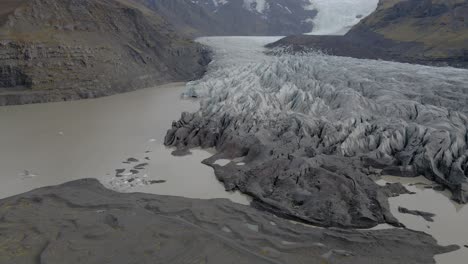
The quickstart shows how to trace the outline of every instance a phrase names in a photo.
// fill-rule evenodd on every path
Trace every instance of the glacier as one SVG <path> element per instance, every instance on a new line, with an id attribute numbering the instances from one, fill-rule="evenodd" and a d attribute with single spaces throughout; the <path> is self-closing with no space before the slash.
<path id="1" fill-rule="evenodd" d="M 447 187 L 452 191 L 453 199 L 466 204 L 468 197 L 468 70 L 432 67 L 399 63 L 329 56 L 318 52 L 292 54 L 280 51 L 268 56 L 262 46 L 278 38 L 242 37 L 212 37 L 199 39 L 201 43 L 211 46 L 215 57 L 204 77 L 188 84 L 184 97 L 200 99 L 200 110 L 194 113 L 183 113 L 180 120 L 173 123 L 165 138 L 165 145 L 177 147 L 179 153 L 194 147 L 215 147 L 218 153 L 204 162 L 214 168 L 217 178 L 224 183 L 227 190 L 239 190 L 254 197 L 254 206 L 285 216 L 317 225 L 328 226 L 366 228 L 382 223 L 400 225 L 388 210 L 388 198 L 407 192 L 399 183 L 379 187 L 375 182 L 382 174 L 410 177 L 422 175 Z M 245 165 L 239 166 L 233 162 L 223 166 L 214 163 L 219 159 L 241 158 Z"/>
<path id="2" fill-rule="evenodd" d="M 362 19 L 369 15 L 376 10 L 379 0 L 309 0 L 310 2 L 309 9 L 316 9 L 318 12 L 316 17 L 311 20 L 314 25 L 313 31 L 308 34 L 313 35 L 344 35 L 355 25 Z"/>

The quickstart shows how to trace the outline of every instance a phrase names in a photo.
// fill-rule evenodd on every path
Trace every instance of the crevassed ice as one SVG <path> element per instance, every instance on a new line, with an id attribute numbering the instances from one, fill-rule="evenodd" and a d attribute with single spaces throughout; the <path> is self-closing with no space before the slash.
<path id="1" fill-rule="evenodd" d="M 202 115 L 214 118 L 228 113 L 241 127 L 244 120 L 254 120 L 258 126 L 268 126 L 268 122 L 289 121 L 299 123 L 301 128 L 300 134 L 320 138 L 321 148 L 336 146 L 336 154 L 350 156 L 365 153 L 377 158 L 395 159 L 402 164 L 414 165 L 418 171 L 427 170 L 442 181 L 465 182 L 463 186 L 467 187 L 466 178 L 468 171 L 468 116 L 468 70 L 432 67 L 399 63 L 328 56 L 318 53 L 291 55 L 268 56 L 263 54 L 263 45 L 272 38 L 221 38 L 205 38 L 200 41 L 222 51 L 218 53 L 207 74 L 203 79 L 189 83 L 186 95 L 203 98 L 200 111 Z M 238 56 L 248 49 L 247 56 Z"/>

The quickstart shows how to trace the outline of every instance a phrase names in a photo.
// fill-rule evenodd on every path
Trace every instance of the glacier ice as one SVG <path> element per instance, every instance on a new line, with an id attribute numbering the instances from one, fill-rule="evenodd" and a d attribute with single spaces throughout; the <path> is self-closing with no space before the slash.
<path id="1" fill-rule="evenodd" d="M 380 174 L 387 174 L 411 177 L 421 175 L 445 185 L 452 191 L 454 200 L 465 203 L 468 197 L 468 70 L 441 68 L 407 64 L 329 56 L 318 53 L 267 55 L 263 54 L 263 46 L 275 38 L 221 38 L 205 38 L 198 40 L 214 48 L 215 56 L 208 72 L 202 79 L 189 83 L 183 96 L 200 98 L 201 109 L 195 113 L 184 113 L 168 132 L 164 143 L 181 148 L 200 147 L 216 147 L 219 153 L 205 162 L 210 165 L 228 190 L 237 189 L 254 197 L 256 206 L 287 216 L 324 226 L 370 227 L 380 223 L 398 224 L 388 209 L 387 197 L 406 192 L 400 185 L 379 186 L 373 182 Z M 233 163 L 221 167 L 213 163 L 219 159 L 243 157 L 244 167 Z"/>
<path id="2" fill-rule="evenodd" d="M 312 21 L 314 25 L 313 31 L 308 34 L 315 35 L 343 35 L 348 32 L 350 28 L 358 23 L 363 18 L 369 15 L 376 10 L 379 0 L 310 0 L 310 9 L 317 9 L 318 12 L 316 17 Z"/>

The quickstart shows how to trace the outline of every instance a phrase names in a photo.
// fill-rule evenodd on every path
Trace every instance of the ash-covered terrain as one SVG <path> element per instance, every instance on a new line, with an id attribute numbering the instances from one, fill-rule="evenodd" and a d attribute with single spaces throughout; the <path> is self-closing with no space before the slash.
<path id="1" fill-rule="evenodd" d="M 225 264 L 252 263 L 374 263 L 391 264 L 406 263 L 419 264 L 434 263 L 433 255 L 455 250 L 457 246 L 440 247 L 433 238 L 425 233 L 402 229 L 366 231 L 334 229 L 322 229 L 295 224 L 249 207 L 233 203 L 225 199 L 203 200 L 137 193 L 131 194 L 118 193 L 105 188 L 96 180 L 86 179 L 51 187 L 42 188 L 20 195 L 0 200 L 0 264 L 34 264 L 38 263 L 59 264 L 65 263 L 70 264 L 81 263 L 96 264 L 107 263 L 120 264 L 137 263 L 141 264 L 168 263 L 221 263 Z"/>
<path id="2" fill-rule="evenodd" d="M 394 175 L 411 177 L 422 175 L 443 185 L 452 191 L 452 199 L 465 204 L 468 198 L 468 150 L 467 143 L 468 105 L 468 71 L 454 68 L 439 68 L 415 65 L 329 56 L 317 53 L 291 55 L 278 51 L 276 55 L 264 55 L 262 46 L 273 40 L 260 38 L 221 38 L 203 38 L 199 42 L 212 46 L 216 54 L 209 71 L 203 79 L 190 83 L 184 96 L 201 98 L 201 109 L 195 113 L 183 113 L 179 122 L 174 122 L 165 139 L 165 145 L 178 147 L 177 155 L 193 147 L 215 147 L 219 153 L 204 162 L 213 167 L 217 176 L 224 184 L 227 190 L 239 190 L 254 197 L 254 205 L 278 214 L 322 226 L 357 227 L 372 227 L 380 223 L 400 224 L 389 212 L 387 198 L 407 192 L 400 184 L 378 186 L 374 181 L 381 175 Z M 242 164 L 232 162 L 222 167 L 214 162 L 220 158 L 242 160 Z"/>

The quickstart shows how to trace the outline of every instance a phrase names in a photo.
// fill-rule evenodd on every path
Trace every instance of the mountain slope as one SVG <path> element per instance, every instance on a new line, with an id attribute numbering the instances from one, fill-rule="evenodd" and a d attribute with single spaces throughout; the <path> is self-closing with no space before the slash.
<path id="1" fill-rule="evenodd" d="M 278 35 L 301 34 L 312 30 L 312 20 L 315 16 L 317 12 L 310 7 L 310 0 L 192 0 L 131 0 L 141 3 L 163 15 L 179 29 L 194 36 L 219 35 Z"/>
<path id="2" fill-rule="evenodd" d="M 206 52 L 203 47 L 177 34 L 171 25 L 153 11 L 126 0 L 86 0 L 82 1 L 70 0 L 25 0 L 0 2 L 0 10 L 4 10 L 1 15 L 0 34 L 0 105 L 42 102 L 75 99 L 102 96 L 136 89 L 165 82 L 191 80 L 202 74 L 208 61 Z"/>
<path id="3" fill-rule="evenodd" d="M 343 37 L 323 36 L 293 36 L 282 40 L 272 46 L 287 46 L 291 45 L 297 48 L 308 48 L 321 49 L 336 55 L 363 58 L 393 60 L 426 64 L 449 65 L 461 67 L 468 67 L 468 0 L 381 0 L 376 11 L 368 17 L 364 19 Z"/>

